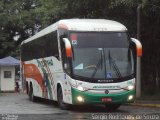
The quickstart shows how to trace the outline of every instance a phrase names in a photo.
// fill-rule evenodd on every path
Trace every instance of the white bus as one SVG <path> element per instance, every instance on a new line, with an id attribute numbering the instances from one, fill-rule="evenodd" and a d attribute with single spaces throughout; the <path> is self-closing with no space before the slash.
<path id="1" fill-rule="evenodd" d="M 72 105 L 99 104 L 104 104 L 107 109 L 117 109 L 121 104 L 133 102 L 135 98 L 136 68 L 136 58 L 141 57 L 142 51 L 141 43 L 137 41 L 139 40 L 129 38 L 127 30 L 125 26 L 115 21 L 110 20 L 98 19 L 67 19 L 65 20 L 61 20 L 39 32 L 35 35 L 25 40 L 21 44 L 21 67 L 22 77 L 25 82 L 26 86 L 26 90 L 28 94 L 31 101 L 36 101 L 37 97 L 44 98 L 58 102 L 60 108 L 64 109 L 68 109 Z"/>

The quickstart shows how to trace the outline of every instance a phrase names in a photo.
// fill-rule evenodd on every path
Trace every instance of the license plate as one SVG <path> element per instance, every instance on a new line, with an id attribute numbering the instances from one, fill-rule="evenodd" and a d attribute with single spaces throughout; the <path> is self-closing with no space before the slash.
<path id="1" fill-rule="evenodd" d="M 102 98 L 102 102 L 112 102 L 112 98 Z"/>

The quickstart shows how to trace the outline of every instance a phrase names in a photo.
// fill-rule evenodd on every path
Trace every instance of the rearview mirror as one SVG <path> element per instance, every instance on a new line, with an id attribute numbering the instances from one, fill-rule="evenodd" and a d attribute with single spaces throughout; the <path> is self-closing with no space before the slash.
<path id="1" fill-rule="evenodd" d="M 136 53 L 137 57 L 142 57 L 142 45 L 139 40 L 135 39 L 136 38 L 131 38 L 132 42 L 136 45 Z"/>
<path id="2" fill-rule="evenodd" d="M 70 39 L 64 38 L 63 39 L 64 44 L 65 42 L 66 55 L 69 59 L 70 58 L 72 57 L 72 53 L 71 44 L 69 40 Z"/>

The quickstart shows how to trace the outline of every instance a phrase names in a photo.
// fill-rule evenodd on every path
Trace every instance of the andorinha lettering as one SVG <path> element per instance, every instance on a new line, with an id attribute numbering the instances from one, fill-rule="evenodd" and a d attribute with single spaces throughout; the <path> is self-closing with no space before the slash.
<path id="1" fill-rule="evenodd" d="M 46 66 L 44 65 L 53 66 L 53 62 L 51 58 L 50 60 L 44 60 L 38 61 L 37 59 L 38 65 L 38 67 L 44 66 L 42 67 Z"/>

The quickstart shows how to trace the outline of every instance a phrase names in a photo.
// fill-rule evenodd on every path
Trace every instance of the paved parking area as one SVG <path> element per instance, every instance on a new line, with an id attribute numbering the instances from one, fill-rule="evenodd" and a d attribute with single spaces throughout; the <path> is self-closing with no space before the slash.
<path id="1" fill-rule="evenodd" d="M 45 114 L 58 113 L 62 111 L 57 107 L 59 106 L 57 106 L 52 103 L 46 103 L 48 104 L 44 103 L 47 101 L 43 101 L 35 103 L 30 101 L 29 100 L 27 95 L 26 94 L 12 93 L 3 94 L 5 93 L 1 94 L 0 99 L 0 114 L 8 113 L 13 114 Z"/>
<path id="2" fill-rule="evenodd" d="M 31 120 L 29 119 L 36 120 L 56 120 L 60 119 L 69 120 L 75 119 L 73 120 L 90 119 L 101 119 L 100 116 L 107 115 L 107 116 L 110 115 L 137 115 L 145 117 L 144 115 L 158 115 L 159 119 L 158 120 L 160 119 L 160 108 L 156 108 L 152 107 L 148 108 L 149 107 L 141 107 L 125 105 L 121 106 L 117 111 L 113 112 L 107 112 L 105 108 L 102 106 L 75 106 L 70 110 L 61 110 L 55 102 L 54 102 L 43 100 L 40 101 L 35 103 L 30 101 L 29 100 L 27 95 L 22 93 L 21 94 L 17 93 L 0 93 L 0 120 L 8 120 L 4 118 L 9 118 L 7 117 L 16 118 L 11 120 Z M 105 120 L 105 119 L 106 118 L 102 119 Z M 150 120 L 150 119 L 151 118 L 147 119 Z"/>

